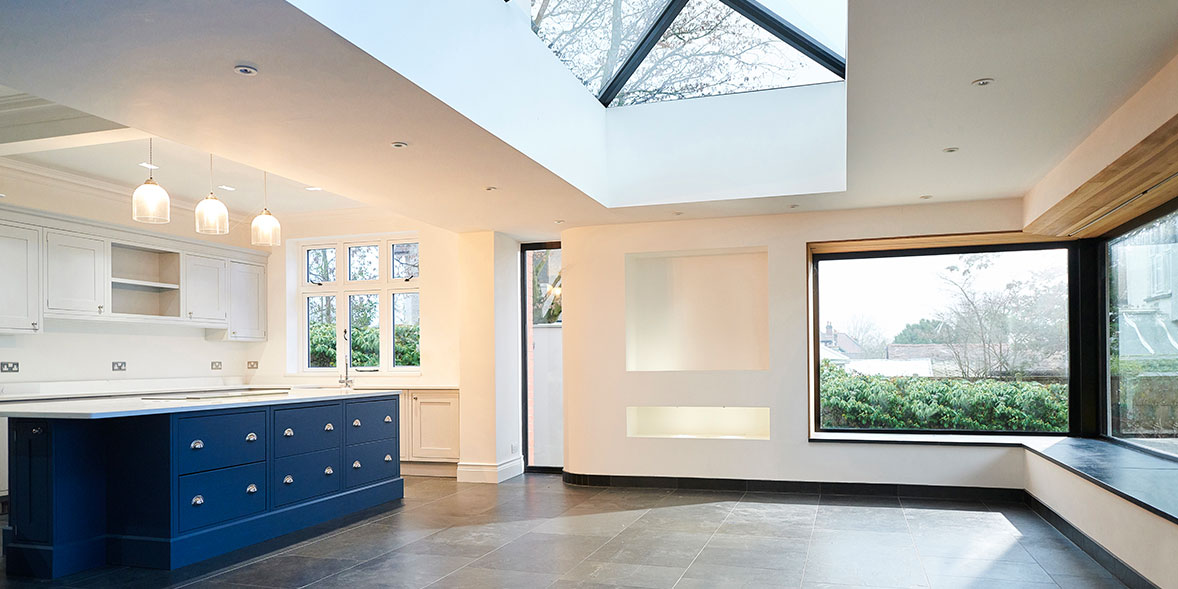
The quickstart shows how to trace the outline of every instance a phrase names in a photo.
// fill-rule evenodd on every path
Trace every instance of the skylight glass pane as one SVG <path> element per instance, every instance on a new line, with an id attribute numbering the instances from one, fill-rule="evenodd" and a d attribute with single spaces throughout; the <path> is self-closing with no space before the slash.
<path id="1" fill-rule="evenodd" d="M 532 0 L 533 29 L 565 65 L 596 95 L 611 78 L 667 5 L 670 0 Z"/>
<path id="2" fill-rule="evenodd" d="M 838 81 L 839 77 L 718 0 L 691 0 L 641 64 L 610 106 L 619 106 Z"/>

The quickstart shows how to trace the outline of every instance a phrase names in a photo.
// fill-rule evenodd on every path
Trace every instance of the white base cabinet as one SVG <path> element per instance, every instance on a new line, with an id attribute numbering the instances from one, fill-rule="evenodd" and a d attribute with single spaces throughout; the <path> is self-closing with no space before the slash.
<path id="1" fill-rule="evenodd" d="M 408 442 L 401 445 L 402 461 L 441 462 L 457 462 L 459 458 L 459 391 L 449 390 L 406 390 L 402 405 L 402 437 Z"/>
<path id="2" fill-rule="evenodd" d="M 0 282 L 0 333 L 39 333 L 41 324 L 40 265 L 40 246 L 41 236 L 39 228 L 20 225 L 0 224 L 0 268 L 4 268 L 4 278 Z"/>

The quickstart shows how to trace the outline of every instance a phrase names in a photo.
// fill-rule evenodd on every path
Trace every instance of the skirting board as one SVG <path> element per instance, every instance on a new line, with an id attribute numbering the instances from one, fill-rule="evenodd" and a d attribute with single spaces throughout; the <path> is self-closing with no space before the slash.
<path id="1" fill-rule="evenodd" d="M 468 463 L 460 462 L 457 467 L 457 482 L 487 483 L 496 484 L 524 473 L 524 465 L 522 456 L 517 456 L 497 464 L 491 463 Z"/>
<path id="2" fill-rule="evenodd" d="M 401 461 L 401 476 L 441 477 L 448 478 L 455 478 L 457 475 L 457 464 L 452 462 L 431 462 Z"/>

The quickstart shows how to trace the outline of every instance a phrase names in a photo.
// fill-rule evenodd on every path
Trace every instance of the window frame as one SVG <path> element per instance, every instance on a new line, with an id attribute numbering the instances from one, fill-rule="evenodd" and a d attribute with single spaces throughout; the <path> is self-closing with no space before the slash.
<path id="1" fill-rule="evenodd" d="M 1101 323 L 1090 316 L 1085 318 L 1079 305 L 1084 298 L 1081 293 L 1082 276 L 1093 264 L 1082 255 L 1082 242 L 1093 240 L 1076 240 L 1072 241 L 1038 241 L 926 247 L 907 247 L 824 252 L 809 251 L 810 295 L 810 388 L 811 402 L 810 439 L 816 434 L 917 435 L 946 436 L 1031 436 L 1054 437 L 1086 434 L 1081 417 L 1091 413 L 1092 403 L 1100 403 L 1090 385 L 1079 382 L 1084 369 L 1088 367 L 1092 351 L 1091 338 L 1081 341 L 1081 334 L 1095 323 Z M 903 257 L 1040 250 L 1061 249 L 1066 250 L 1068 259 L 1068 387 L 1069 423 L 1067 432 L 1044 432 L 989 430 L 871 429 L 825 428 L 821 423 L 820 340 L 822 328 L 820 321 L 819 263 L 823 261 L 854 259 L 877 259 Z"/>
<path id="2" fill-rule="evenodd" d="M 1094 242 L 1098 260 L 1099 280 L 1098 284 L 1100 321 L 1099 359 L 1100 373 L 1098 392 L 1098 402 L 1097 427 L 1090 437 L 1098 437 L 1104 440 L 1171 461 L 1178 462 L 1178 456 L 1157 450 L 1134 442 L 1129 438 L 1116 437 L 1112 435 L 1111 373 L 1109 369 L 1109 338 L 1107 317 L 1110 299 L 1108 269 L 1108 248 L 1112 241 L 1120 238 L 1126 234 L 1173 213 L 1178 212 L 1178 198 L 1174 198 L 1088 241 Z"/>
<path id="3" fill-rule="evenodd" d="M 300 305 L 298 323 L 299 343 L 299 357 L 298 374 L 319 375 L 330 373 L 343 373 L 344 363 L 349 361 L 350 341 L 344 341 L 344 330 L 348 330 L 350 339 L 351 295 L 377 295 L 380 333 L 380 362 L 376 368 L 347 366 L 347 370 L 357 375 L 417 375 L 421 373 L 421 366 L 394 366 L 395 347 L 392 299 L 394 293 L 417 293 L 419 304 L 422 300 L 420 284 L 422 244 L 418 235 L 398 235 L 347 237 L 332 240 L 318 239 L 301 244 L 298 265 L 299 278 L 296 299 Z M 334 296 L 336 303 L 336 367 L 309 367 L 309 318 L 307 314 L 307 299 L 314 296 Z M 307 281 L 307 257 L 309 250 L 334 249 L 336 257 L 335 281 L 318 284 Z M 378 278 L 373 280 L 350 280 L 350 247 L 375 246 L 377 250 Z M 418 248 L 418 274 L 412 279 L 392 278 L 392 246 L 396 243 L 416 243 Z M 424 354 L 420 338 L 419 343 L 419 356 Z M 419 330 L 422 325 L 419 306 Z"/>

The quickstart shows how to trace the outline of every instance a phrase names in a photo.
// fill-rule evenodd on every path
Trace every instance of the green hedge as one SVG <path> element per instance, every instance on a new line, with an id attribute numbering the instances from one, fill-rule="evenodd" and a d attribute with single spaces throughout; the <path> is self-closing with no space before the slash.
<path id="1" fill-rule="evenodd" d="M 872 376 L 849 372 L 829 361 L 823 361 L 820 369 L 821 423 L 824 428 L 843 429 L 877 429 L 1065 432 L 1068 428 L 1068 388 L 1066 384 L 988 379 L 969 380 L 922 377 L 890 377 Z"/>
<path id="2" fill-rule="evenodd" d="M 336 367 L 336 326 L 332 323 L 313 323 L 310 328 L 309 349 L 309 367 Z M 415 325 L 400 325 L 395 327 L 394 340 L 394 356 L 395 366 L 420 366 L 420 327 Z M 380 341 L 379 328 L 355 328 L 351 334 L 353 366 L 379 366 Z"/>

